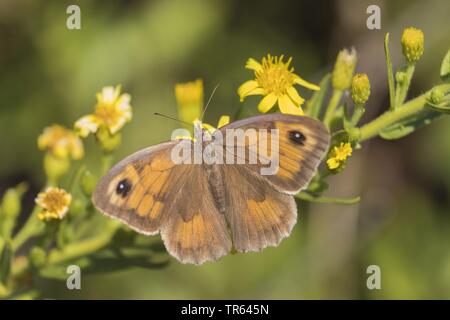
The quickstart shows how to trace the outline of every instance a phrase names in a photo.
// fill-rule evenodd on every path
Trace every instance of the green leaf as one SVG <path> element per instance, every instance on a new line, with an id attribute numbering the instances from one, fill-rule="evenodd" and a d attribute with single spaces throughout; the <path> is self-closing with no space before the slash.
<path id="1" fill-rule="evenodd" d="M 440 73 L 441 79 L 445 82 L 449 82 L 450 80 L 450 49 L 449 49 L 446 54 L 442 62 Z"/>
<path id="2" fill-rule="evenodd" d="M 392 140 L 401 138 L 413 132 L 422 126 L 427 125 L 441 116 L 442 113 L 431 110 L 424 110 L 410 117 L 403 119 L 403 120 L 385 128 L 380 132 L 380 136 L 384 139 L 388 140 Z"/>
<path id="3" fill-rule="evenodd" d="M 9 278 L 9 277 L 11 270 L 11 264 L 13 256 L 13 252 L 12 248 L 11 241 L 6 241 L 2 238 L 0 238 L 1 245 L 0 248 L 1 251 L 0 256 L 0 282 L 4 284 L 6 283 Z"/>
<path id="4" fill-rule="evenodd" d="M 443 102 L 438 104 L 434 104 L 430 102 L 428 102 L 427 107 L 437 112 L 446 114 L 450 114 L 450 100 L 446 100 L 448 101 L 443 101 Z"/>
<path id="5" fill-rule="evenodd" d="M 318 119 L 320 115 L 320 113 L 324 98 L 325 97 L 328 90 L 331 76 L 330 72 L 324 76 L 320 82 L 319 87 L 320 85 L 320 90 L 315 92 L 311 98 L 307 101 L 306 106 L 306 113 L 311 117 Z"/>

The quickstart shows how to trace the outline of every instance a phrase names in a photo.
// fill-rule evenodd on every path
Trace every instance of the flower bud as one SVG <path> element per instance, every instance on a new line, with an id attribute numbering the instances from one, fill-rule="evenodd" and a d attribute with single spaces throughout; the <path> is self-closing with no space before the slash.
<path id="1" fill-rule="evenodd" d="M 424 36 L 423 32 L 419 29 L 412 27 L 404 29 L 401 40 L 403 54 L 409 63 L 414 63 L 420 59 L 424 51 Z"/>
<path id="2" fill-rule="evenodd" d="M 352 80 L 351 91 L 351 96 L 353 100 L 356 105 L 361 105 L 366 103 L 370 95 L 370 84 L 368 76 L 365 74 L 361 73 L 355 75 Z"/>
<path id="3" fill-rule="evenodd" d="M 203 105 L 203 83 L 201 79 L 196 80 L 191 82 L 183 83 L 179 83 L 175 85 L 175 94 L 178 106 L 178 113 L 181 120 L 188 123 L 192 123 L 196 119 L 200 118 L 201 116 Z"/>
<path id="4" fill-rule="evenodd" d="M 351 84 L 354 71 L 356 66 L 357 58 L 356 52 L 354 48 L 352 48 L 351 51 L 344 49 L 339 52 L 336 60 L 332 74 L 332 85 L 334 89 L 340 90 L 344 90 L 349 88 Z"/>
<path id="5" fill-rule="evenodd" d="M 396 81 L 398 84 L 402 84 L 407 80 L 407 76 L 405 72 L 405 71 L 400 70 L 396 72 L 395 77 Z"/>
<path id="6" fill-rule="evenodd" d="M 33 266 L 37 268 L 41 267 L 42 266 L 46 263 L 46 254 L 44 250 L 41 248 L 36 246 L 32 248 L 30 252 L 30 261 Z"/>
<path id="7" fill-rule="evenodd" d="M 69 209 L 72 216 L 76 216 L 85 212 L 86 210 L 86 202 L 81 199 L 77 198 L 73 200 L 70 205 L 70 209 Z"/>
<path id="8" fill-rule="evenodd" d="M 86 197 L 90 198 L 96 186 L 98 178 L 89 171 L 87 169 L 83 174 L 81 178 L 81 188 Z"/>
<path id="9" fill-rule="evenodd" d="M 44 157 L 44 169 L 47 176 L 50 181 L 56 181 L 68 171 L 70 167 L 70 160 L 68 157 L 62 158 L 54 156 L 51 152 L 47 152 Z"/>
<path id="10" fill-rule="evenodd" d="M 5 216 L 14 218 L 15 217 L 20 213 L 21 207 L 20 195 L 19 194 L 14 188 L 9 188 L 6 192 L 3 197 L 2 204 L 2 211 Z"/>
<path id="11" fill-rule="evenodd" d="M 112 135 L 106 127 L 103 126 L 99 128 L 99 129 L 96 133 L 96 137 L 103 151 L 107 152 L 111 152 L 117 149 L 119 146 L 121 142 L 121 133 L 119 132 Z"/>
<path id="12" fill-rule="evenodd" d="M 444 91 L 439 88 L 433 88 L 430 93 L 429 96 L 429 100 L 432 104 L 437 105 L 441 103 L 444 98 L 445 94 Z"/>

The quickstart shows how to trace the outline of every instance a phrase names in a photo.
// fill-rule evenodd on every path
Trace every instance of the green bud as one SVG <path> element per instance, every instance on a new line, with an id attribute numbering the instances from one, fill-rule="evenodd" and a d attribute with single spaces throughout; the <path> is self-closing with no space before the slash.
<path id="1" fill-rule="evenodd" d="M 395 75 L 396 79 L 396 82 L 400 84 L 404 83 L 406 80 L 406 73 L 403 71 L 397 71 Z"/>
<path id="2" fill-rule="evenodd" d="M 70 161 L 68 157 L 66 157 L 62 158 L 54 156 L 51 152 L 47 152 L 44 157 L 44 169 L 47 176 L 50 181 L 58 181 L 58 179 L 64 175 L 69 170 L 70 166 Z"/>
<path id="3" fill-rule="evenodd" d="M 80 199 L 76 198 L 71 202 L 70 208 L 70 212 L 72 216 L 76 216 L 83 213 L 86 209 L 86 202 Z"/>
<path id="4" fill-rule="evenodd" d="M 445 92 L 439 88 L 433 88 L 430 93 L 429 98 L 429 100 L 432 104 L 436 105 L 440 104 L 444 98 L 445 94 Z"/>
<path id="5" fill-rule="evenodd" d="M 83 174 L 81 178 L 81 188 L 86 197 L 90 198 L 96 186 L 98 179 L 95 175 L 93 175 L 90 171 L 86 170 Z"/>
<path id="6" fill-rule="evenodd" d="M 100 144 L 101 148 L 106 152 L 111 152 L 117 149 L 119 146 L 121 142 L 121 133 L 119 132 L 113 135 L 112 136 L 107 127 L 101 126 L 97 132 L 96 131 L 96 136 L 97 140 Z"/>
<path id="7" fill-rule="evenodd" d="M 424 50 L 424 36 L 423 32 L 419 29 L 412 27 L 404 29 L 401 40 L 403 54 L 408 62 L 413 63 L 419 60 L 423 54 Z"/>
<path id="8" fill-rule="evenodd" d="M 46 263 L 46 252 L 40 247 L 33 247 L 30 252 L 30 261 L 33 266 L 37 268 L 41 267 L 42 266 Z"/>
<path id="9" fill-rule="evenodd" d="M 370 84 L 368 76 L 365 74 L 361 73 L 355 75 L 352 80 L 351 91 L 351 95 L 353 100 L 356 105 L 362 105 L 366 103 L 370 95 Z"/>
<path id="10" fill-rule="evenodd" d="M 20 213 L 21 207 L 21 202 L 20 195 L 17 191 L 17 190 L 13 188 L 9 188 L 4 195 L 2 202 L 2 211 L 5 216 L 9 218 L 14 218 Z"/>
<path id="11" fill-rule="evenodd" d="M 21 183 L 13 188 L 8 189 L 5 193 L 3 197 L 1 205 L 0 222 L 0 232 L 5 238 L 9 239 L 15 226 L 17 217 L 20 213 L 21 209 L 21 199 L 23 195 L 28 189 L 28 185 L 25 183 Z"/>
<path id="12" fill-rule="evenodd" d="M 341 90 L 345 90 L 349 88 L 351 84 L 354 71 L 356 66 L 357 58 L 356 52 L 354 48 L 350 52 L 346 49 L 341 50 L 338 54 L 334 67 L 332 74 L 332 85 L 334 89 Z"/>

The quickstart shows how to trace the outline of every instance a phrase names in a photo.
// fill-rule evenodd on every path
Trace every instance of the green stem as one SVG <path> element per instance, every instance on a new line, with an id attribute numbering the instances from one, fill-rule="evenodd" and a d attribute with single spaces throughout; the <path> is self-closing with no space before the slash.
<path id="1" fill-rule="evenodd" d="M 334 113 L 338 105 L 343 94 L 343 92 L 344 91 L 335 89 L 334 88 L 333 93 L 328 106 L 324 117 L 324 121 L 325 125 L 329 128 L 334 115 Z"/>
<path id="2" fill-rule="evenodd" d="M 68 191 L 69 189 L 69 193 L 73 194 L 77 185 L 77 183 L 80 179 L 82 175 L 85 171 L 86 170 L 86 166 L 84 164 L 79 166 L 72 179 L 69 184 Z"/>
<path id="3" fill-rule="evenodd" d="M 295 196 L 296 198 L 307 201 L 321 203 L 341 204 L 342 205 L 350 205 L 358 203 L 360 201 L 360 197 L 348 198 L 338 198 L 326 197 L 320 196 L 316 197 L 310 194 L 303 192 Z"/>
<path id="4" fill-rule="evenodd" d="M 103 248 L 109 244 L 113 236 L 120 225 L 115 221 L 111 220 L 99 236 L 94 237 L 89 239 L 70 244 L 60 250 L 55 249 L 50 252 L 48 258 L 48 264 L 56 264 L 60 263 L 80 257 L 82 257 L 99 250 Z"/>
<path id="5" fill-rule="evenodd" d="M 389 33 L 387 33 L 385 37 L 384 47 L 386 60 L 387 69 L 388 77 L 389 92 L 390 100 L 390 109 L 394 109 L 396 105 L 395 104 L 395 84 L 394 80 L 392 64 L 391 62 L 389 48 Z"/>
<path id="6" fill-rule="evenodd" d="M 412 77 L 414 73 L 415 68 L 415 64 L 413 63 L 408 63 L 405 74 L 405 78 L 403 83 L 399 85 L 397 82 L 397 88 L 395 106 L 399 106 L 403 104 L 406 98 L 410 85 Z"/>
<path id="7" fill-rule="evenodd" d="M 369 123 L 360 128 L 360 141 L 366 140 L 376 136 L 380 133 L 379 132 L 388 126 L 393 124 L 398 121 L 408 117 L 422 110 L 426 106 L 427 102 L 430 92 L 434 89 L 442 90 L 445 92 L 450 92 L 450 84 L 443 84 L 437 86 L 414 99 L 413 99 L 401 106 L 397 106 L 397 108 L 388 111 Z"/>
<path id="8" fill-rule="evenodd" d="M 350 122 L 350 127 L 352 128 L 356 126 L 364 114 L 365 112 L 365 105 L 363 104 L 359 105 L 355 105 L 355 108 L 352 116 Z"/>
<path id="9" fill-rule="evenodd" d="M 81 241 L 70 244 L 62 249 L 54 249 L 49 253 L 47 263 L 48 265 L 57 264 L 88 255 L 105 247 L 109 244 L 116 231 L 120 226 L 118 222 L 110 219 L 100 235 Z M 30 263 L 28 258 L 24 257 L 19 257 L 13 262 L 12 276 L 17 277 L 21 275 L 30 268 Z"/>
<path id="10" fill-rule="evenodd" d="M 104 153 L 101 160 L 101 168 L 102 174 L 106 174 L 111 167 L 114 159 L 114 157 L 112 153 Z"/>
<path id="11" fill-rule="evenodd" d="M 37 217 L 37 213 L 39 209 L 38 206 L 35 206 L 32 212 L 27 220 L 24 225 L 13 239 L 12 246 L 14 251 L 16 251 L 30 238 L 39 233 L 43 229 L 44 225 Z"/>

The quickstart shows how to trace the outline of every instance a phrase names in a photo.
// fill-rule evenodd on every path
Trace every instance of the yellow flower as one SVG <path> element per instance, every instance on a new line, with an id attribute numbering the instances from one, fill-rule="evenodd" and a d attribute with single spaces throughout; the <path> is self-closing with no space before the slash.
<path id="1" fill-rule="evenodd" d="M 84 116 L 75 122 L 75 128 L 81 137 L 85 137 L 89 135 L 89 133 L 96 133 L 100 127 L 104 127 L 108 129 L 109 133 L 112 135 L 116 134 L 125 124 L 131 120 L 132 116 L 132 108 L 130 104 L 131 96 L 125 93 L 121 94 L 121 87 L 119 86 L 115 87 L 110 86 L 102 88 L 102 92 L 97 93 L 97 103 L 94 114 Z"/>
<path id="2" fill-rule="evenodd" d="M 339 146 L 335 146 L 332 151 L 331 154 L 332 155 L 327 161 L 327 165 L 330 170 L 332 170 L 336 169 L 341 166 L 341 164 L 345 162 L 352 154 L 352 148 L 349 142 L 346 143 L 342 142 Z"/>
<path id="3" fill-rule="evenodd" d="M 54 125 L 45 128 L 43 132 L 38 138 L 38 145 L 39 149 L 44 150 L 48 150 L 55 156 L 59 158 L 66 158 L 70 155 L 72 159 L 79 159 L 83 157 L 84 153 L 83 145 L 81 140 L 74 132 L 59 125 Z"/>
<path id="4" fill-rule="evenodd" d="M 230 117 L 226 115 L 222 115 L 219 120 L 218 123 L 217 128 L 216 128 L 211 125 L 207 123 L 201 123 L 202 128 L 209 131 L 209 132 L 213 132 L 218 129 L 226 125 L 230 122 Z M 196 122 L 194 120 L 194 126 Z M 199 123 L 199 120 L 195 120 L 198 121 Z"/>
<path id="5" fill-rule="evenodd" d="M 289 114 L 302 115 L 303 113 L 301 106 L 304 100 L 298 93 L 294 85 L 297 84 L 312 90 L 319 90 L 320 88 L 316 85 L 306 81 L 294 73 L 294 68 L 290 66 L 293 58 L 289 58 L 287 62 L 283 62 L 283 54 L 279 57 L 269 55 L 263 58 L 261 63 L 251 58 L 246 62 L 246 68 L 254 71 L 255 79 L 247 81 L 238 88 L 238 94 L 242 102 L 247 96 L 254 95 L 263 95 L 264 97 L 260 102 L 258 106 L 258 110 L 263 113 L 268 112 L 277 102 L 281 112 Z"/>
<path id="6" fill-rule="evenodd" d="M 37 214 L 38 218 L 46 221 L 54 219 L 62 219 L 67 212 L 72 199 L 72 196 L 63 189 L 53 187 L 49 187 L 43 192 L 39 193 L 35 201 L 38 206 L 43 210 Z"/>
<path id="7" fill-rule="evenodd" d="M 191 82 L 183 83 L 179 83 L 175 85 L 175 94 L 178 106 L 178 110 L 180 119 L 186 122 L 190 123 L 197 119 L 201 117 L 202 110 L 203 106 L 203 97 L 204 93 L 203 88 L 203 83 L 201 79 L 196 80 Z"/>

